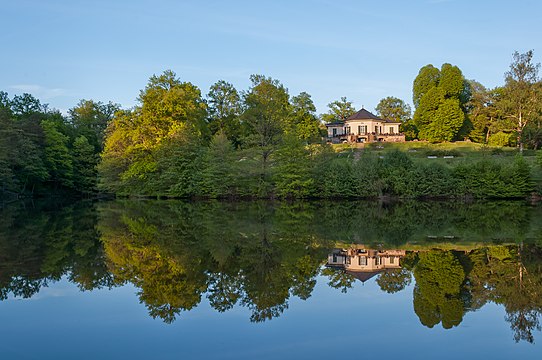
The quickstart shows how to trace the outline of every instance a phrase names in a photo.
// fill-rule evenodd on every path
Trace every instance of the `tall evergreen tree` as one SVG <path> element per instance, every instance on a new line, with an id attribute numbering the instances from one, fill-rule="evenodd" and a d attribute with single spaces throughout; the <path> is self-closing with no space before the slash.
<path id="1" fill-rule="evenodd" d="M 419 138 L 435 142 L 455 140 L 459 136 L 459 132 L 465 122 L 465 105 L 470 97 L 470 92 L 468 84 L 464 78 L 459 68 L 448 64 L 443 64 L 440 71 L 431 65 L 423 67 L 414 81 L 413 90 L 413 97 L 416 108 L 413 119 L 414 123 L 419 130 Z"/>

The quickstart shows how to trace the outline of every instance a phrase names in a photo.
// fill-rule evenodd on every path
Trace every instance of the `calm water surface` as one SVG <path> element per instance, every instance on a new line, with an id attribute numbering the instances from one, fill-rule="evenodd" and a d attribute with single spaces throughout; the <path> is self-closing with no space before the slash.
<path id="1" fill-rule="evenodd" d="M 538 357 L 542 356 L 540 321 L 542 310 L 542 208 L 518 202 L 460 204 L 431 202 L 390 204 L 377 202 L 237 203 L 126 200 L 96 203 L 57 204 L 53 203 L 11 204 L 0 211 L 0 359 L 313 359 L 343 357 L 391 357 L 430 359 Z"/>

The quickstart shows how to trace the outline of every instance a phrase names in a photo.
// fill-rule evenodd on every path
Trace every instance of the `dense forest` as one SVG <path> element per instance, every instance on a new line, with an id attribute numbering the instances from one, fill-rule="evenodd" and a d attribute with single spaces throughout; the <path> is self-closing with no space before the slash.
<path id="1" fill-rule="evenodd" d="M 536 190 L 532 180 L 532 164 L 519 157 L 512 161 L 487 157 L 470 162 L 459 162 L 449 165 L 420 163 L 401 151 L 382 155 L 369 152 L 339 152 L 325 141 L 325 123 L 343 120 L 356 111 L 351 102 L 344 97 L 330 103 L 328 113 L 318 115 L 310 95 L 305 92 L 292 96 L 280 81 L 261 75 L 251 75 L 251 86 L 243 92 L 224 81 L 215 82 L 205 97 L 197 86 L 179 79 L 174 72 L 168 70 L 159 75 L 153 75 L 138 97 L 138 106 L 122 110 L 118 104 L 82 100 L 66 114 L 51 109 L 29 94 L 12 96 L 0 91 L 0 181 L 3 197 L 68 193 L 94 197 L 97 193 L 165 197 L 244 198 L 315 198 L 400 196 L 413 198 L 432 197 L 521 198 Z M 539 149 L 542 139 L 542 84 L 538 75 L 540 65 L 533 62 L 533 51 L 515 53 L 503 86 L 489 90 L 474 80 L 466 80 L 458 66 L 443 64 L 440 69 L 431 65 L 423 66 L 413 83 L 414 114 L 403 100 L 390 96 L 381 100 L 376 109 L 378 116 L 402 122 L 401 127 L 407 138 L 435 142 L 465 140 L 498 146 Z"/>

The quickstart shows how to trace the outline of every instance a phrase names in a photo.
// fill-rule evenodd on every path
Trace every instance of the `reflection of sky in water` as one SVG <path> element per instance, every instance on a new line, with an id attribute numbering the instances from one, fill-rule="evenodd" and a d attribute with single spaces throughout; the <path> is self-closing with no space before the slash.
<path id="1" fill-rule="evenodd" d="M 139 303 L 135 288 L 130 285 L 118 288 L 81 293 L 65 280 L 51 284 L 49 288 L 43 288 L 33 301 L 0 301 L 0 352 L 2 359 L 193 359 L 311 359 L 349 357 L 356 358 L 388 358 L 392 357 L 426 359 L 488 358 L 497 359 L 542 354 L 541 346 L 524 342 L 515 343 L 502 307 L 489 303 L 477 312 L 467 312 L 459 326 L 448 330 L 443 329 L 440 324 L 431 329 L 421 325 L 413 309 L 412 298 L 413 284 L 402 291 L 392 295 L 382 292 L 373 278 L 364 284 L 358 281 L 346 294 L 326 286 L 328 278 L 320 278 L 311 296 L 306 302 L 293 296 L 289 301 L 289 307 L 280 317 L 264 323 L 251 323 L 249 310 L 238 305 L 222 314 L 212 309 L 205 298 L 194 310 L 181 313 L 173 324 L 169 325 L 149 317 L 145 306 Z M 535 332 L 535 342 L 540 339 L 540 332 Z"/>

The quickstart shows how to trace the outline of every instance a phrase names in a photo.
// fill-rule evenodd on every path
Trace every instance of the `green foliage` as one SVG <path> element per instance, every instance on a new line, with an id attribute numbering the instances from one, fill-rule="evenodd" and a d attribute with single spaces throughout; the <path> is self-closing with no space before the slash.
<path id="1" fill-rule="evenodd" d="M 74 188 L 82 192 L 89 193 L 93 192 L 96 189 L 97 173 L 96 165 L 97 167 L 98 157 L 95 153 L 95 149 L 84 135 L 81 135 L 74 140 L 73 147 L 73 174 Z"/>
<path id="2" fill-rule="evenodd" d="M 479 198 L 518 198 L 525 197 L 533 190 L 533 186 L 530 167 L 523 158 L 519 157 L 512 164 L 486 159 L 467 165 L 459 165 L 454 170 L 454 175 L 459 181 L 458 185 L 461 193 L 470 195 Z"/>
<path id="3" fill-rule="evenodd" d="M 512 138 L 513 138 L 513 134 L 507 133 L 501 131 L 501 132 L 496 133 L 490 135 L 488 141 L 488 145 L 493 146 L 498 146 L 500 147 L 505 146 L 509 146 Z"/>
<path id="4" fill-rule="evenodd" d="M 262 203 L 245 203 L 241 206 L 234 203 L 141 202 L 137 204 L 126 202 L 103 204 L 99 227 L 111 270 L 117 283 L 131 282 L 140 289 L 138 296 L 147 307 L 150 315 L 171 323 L 180 313 L 196 307 L 205 293 L 212 307 L 219 311 L 225 311 L 237 304 L 248 308 L 251 312 L 250 320 L 254 322 L 266 321 L 279 316 L 287 309 L 289 297 L 297 296 L 306 300 L 311 294 L 323 259 L 330 245 L 292 229 L 300 229 L 306 221 L 305 217 L 296 218 L 288 215 L 297 213 L 286 206 L 273 209 Z"/>
<path id="5" fill-rule="evenodd" d="M 65 206 L 35 201 L 32 207 L 19 203 L 1 210 L 0 223 L 0 266 L 1 270 L 0 281 L 0 300 L 5 299 L 8 294 L 17 297 L 28 298 L 33 296 L 49 283 L 57 281 L 65 277 L 83 291 L 112 286 L 112 277 L 107 268 L 103 247 L 96 230 L 97 220 L 96 208 L 91 204 L 72 204 Z"/>
<path id="6" fill-rule="evenodd" d="M 414 165 L 410 157 L 405 153 L 397 150 L 386 154 L 384 157 L 382 164 L 381 177 L 383 178 L 386 185 L 384 191 L 386 194 L 399 195 L 405 194 L 406 187 L 405 180 L 413 169 Z"/>
<path id="7" fill-rule="evenodd" d="M 531 50 L 521 54 L 516 51 L 513 55 L 513 60 L 510 66 L 510 70 L 505 74 L 505 78 L 506 82 L 498 102 L 497 106 L 506 117 L 510 119 L 518 136 L 520 151 L 522 151 L 524 146 L 522 133 L 526 126 L 537 121 L 540 123 L 542 110 L 542 84 L 539 79 L 538 74 L 540 67 L 540 63 L 533 63 L 534 52 Z"/>
<path id="8" fill-rule="evenodd" d="M 220 197 L 232 197 L 236 195 L 235 184 L 236 186 L 237 164 L 233 146 L 224 132 L 221 131 L 214 135 L 207 151 L 204 156 L 203 161 L 202 182 L 200 190 L 202 194 L 213 198 Z"/>
<path id="9" fill-rule="evenodd" d="M 470 131 L 466 125 L 465 105 L 469 100 L 471 95 L 470 86 L 458 68 L 449 64 L 443 64 L 440 71 L 431 65 L 422 68 L 414 82 L 413 95 L 416 108 L 413 120 L 419 131 L 419 138 L 432 142 L 453 141 L 461 135 L 465 136 Z M 463 133 L 459 132 L 463 129 Z"/>
<path id="10" fill-rule="evenodd" d="M 405 134 L 405 139 L 406 141 L 410 141 L 418 138 L 419 131 L 413 120 L 410 120 L 400 125 L 400 129 L 399 129 L 401 133 Z"/>
<path id="11" fill-rule="evenodd" d="M 422 98 L 433 88 L 437 87 L 440 79 L 440 71 L 432 65 L 430 64 L 421 68 L 417 76 L 414 81 L 413 86 L 413 102 L 415 107 L 418 108 L 420 105 Z"/>
<path id="12" fill-rule="evenodd" d="M 57 184 L 68 188 L 73 186 L 73 163 L 68 148 L 68 137 L 57 130 L 55 123 L 49 120 L 43 120 L 42 125 L 45 137 L 45 164 L 48 168 L 50 180 Z"/>
<path id="13" fill-rule="evenodd" d="M 321 142 L 321 137 L 318 118 L 315 113 L 316 112 L 316 108 L 309 94 L 305 92 L 303 92 L 291 99 L 292 109 L 292 115 L 290 126 L 286 129 L 286 133 L 294 134 L 300 139 L 308 143 Z"/>
<path id="14" fill-rule="evenodd" d="M 105 131 L 109 122 L 111 121 L 115 113 L 120 110 L 120 105 L 109 102 L 105 104 L 101 102 L 96 102 L 92 100 L 80 100 L 80 102 L 73 108 L 68 111 L 69 115 L 69 119 L 80 136 L 84 136 L 87 140 L 94 148 L 95 152 L 102 151 L 105 135 Z"/>
<path id="15" fill-rule="evenodd" d="M 141 105 L 141 122 L 138 128 L 139 135 L 143 138 L 142 142 L 150 146 L 158 144 L 164 139 L 176 133 L 178 125 L 183 124 L 194 129 L 196 134 L 206 135 L 207 131 L 205 122 L 206 110 L 206 105 L 201 96 L 200 90 L 195 86 L 188 82 L 181 82 L 173 71 L 167 70 L 160 75 L 152 75 L 145 89 L 141 91 L 138 99 Z"/>
<path id="16" fill-rule="evenodd" d="M 472 125 L 472 128 L 468 136 L 472 141 L 487 143 L 490 132 L 494 130 L 497 123 L 496 121 L 498 116 L 497 110 L 494 103 L 497 95 L 495 91 L 491 91 L 487 89 L 481 84 L 473 80 L 469 80 L 469 87 L 472 95 L 469 100 L 465 105 L 467 109 L 467 115 L 469 120 Z"/>
<path id="17" fill-rule="evenodd" d="M 420 137 L 432 142 L 452 141 L 462 126 L 465 120 L 465 116 L 463 111 L 460 106 L 459 101 L 455 99 L 446 99 L 440 103 L 438 109 L 433 113 L 432 122 L 425 127 L 423 127 L 419 134 Z"/>
<path id="18" fill-rule="evenodd" d="M 317 183 L 317 191 L 320 196 L 329 198 L 333 198 L 356 197 L 359 187 L 355 177 L 353 166 L 353 162 L 350 158 L 330 156 L 316 169 Z"/>
<path id="19" fill-rule="evenodd" d="M 101 178 L 100 189 L 127 194 L 161 194 L 175 196 L 188 196 L 194 194 L 197 186 L 192 182 L 183 185 L 182 181 L 198 176 L 197 164 L 189 164 L 197 157 L 199 140 L 207 135 L 205 120 L 206 107 L 198 88 L 191 84 L 181 82 L 172 71 L 167 70 L 160 76 L 153 75 L 139 97 L 140 106 L 131 111 L 117 112 L 109 125 L 101 163 L 98 168 Z M 183 173 L 174 174 L 173 168 Z M 192 148 L 189 144 L 196 144 L 196 149 Z"/>
<path id="20" fill-rule="evenodd" d="M 407 254 L 399 261 L 402 268 L 381 273 L 376 282 L 384 292 L 395 293 L 410 285 L 412 273 L 416 282 L 413 291 L 414 311 L 425 326 L 433 327 L 440 323 L 446 329 L 458 326 L 468 311 L 477 309 L 490 302 L 503 306 L 514 340 L 533 342 L 542 312 L 542 300 L 538 294 L 542 284 L 542 249 L 540 243 L 540 209 L 521 202 L 402 202 L 398 203 L 345 201 L 341 202 L 201 202 L 141 200 L 119 200 L 94 204 L 87 201 L 66 206 L 36 201 L 32 207 L 19 203 L 0 211 L 0 301 L 10 297 L 30 298 L 50 283 L 66 278 L 83 291 L 132 283 L 137 289 L 137 295 L 151 316 L 170 323 L 187 311 L 198 306 L 205 297 L 213 309 L 222 312 L 238 306 L 249 309 L 251 322 L 267 321 L 282 315 L 292 298 L 307 299 L 312 295 L 319 274 L 332 287 L 344 292 L 353 287 L 361 285 L 355 277 L 341 269 L 321 267 L 338 242 L 371 244 L 386 249 L 404 248 Z M 441 234 L 454 235 L 454 240 L 443 239 Z M 397 154 L 394 161 L 404 163 Z M 448 247 L 459 250 L 438 250 Z"/>
<path id="21" fill-rule="evenodd" d="M 356 113 L 356 109 L 353 107 L 353 103 L 350 101 L 348 101 L 346 97 L 341 97 L 341 100 L 334 101 L 328 104 L 329 109 L 328 113 L 322 114 L 321 117 L 324 122 L 329 123 L 343 121 L 352 115 Z"/>
<path id="22" fill-rule="evenodd" d="M 144 182 L 141 190 L 150 194 L 156 194 L 177 197 L 189 197 L 201 194 L 202 173 L 201 170 L 204 159 L 204 151 L 199 142 L 196 134 L 186 127 L 185 131 L 180 131 L 173 137 L 164 142 L 156 154 L 156 170 L 152 175 L 151 181 Z"/>
<path id="23" fill-rule="evenodd" d="M 235 146 L 239 146 L 241 142 L 241 129 L 240 118 L 242 105 L 240 96 L 238 92 L 232 84 L 221 80 L 212 85 L 207 96 L 209 108 L 209 129 L 212 135 L 223 132 L 227 137 Z"/>
<path id="24" fill-rule="evenodd" d="M 306 198 L 313 194 L 314 179 L 311 178 L 312 166 L 313 166 L 310 152 L 303 142 L 293 136 L 287 136 L 282 145 L 277 152 L 276 159 L 276 166 L 274 175 L 275 179 L 275 190 L 278 196 L 284 198 Z"/>
<path id="25" fill-rule="evenodd" d="M 426 94 L 421 98 L 419 105 L 416 109 L 413 120 L 416 126 L 422 130 L 431 124 L 440 105 L 444 100 L 444 92 L 440 89 L 437 86 L 428 90 Z"/>
<path id="26" fill-rule="evenodd" d="M 468 87 L 465 86 L 465 80 L 460 69 L 456 66 L 451 65 L 446 63 L 442 65 L 441 69 L 439 82 L 439 86 L 443 91 L 446 98 L 454 98 L 460 100 L 463 92 L 468 91 Z"/>
<path id="27" fill-rule="evenodd" d="M 444 328 L 448 329 L 461 323 L 465 310 L 465 306 L 460 295 L 465 278 L 465 271 L 456 257 L 453 252 L 445 251 L 445 252 L 431 251 L 419 253 L 419 261 L 414 270 L 414 275 L 416 282 L 416 287 L 414 291 L 414 309 L 421 321 L 425 326 L 432 327 L 441 322 Z"/>
<path id="28" fill-rule="evenodd" d="M 411 272 L 403 268 L 399 269 L 391 269 L 381 273 L 376 281 L 379 286 L 381 290 L 391 294 L 398 292 L 402 290 L 411 283 Z"/>
<path id="29" fill-rule="evenodd" d="M 379 103 L 376 107 L 377 114 L 380 118 L 392 120 L 398 122 L 405 123 L 411 119 L 411 110 L 410 106 L 400 99 L 392 96 L 381 99 Z"/>
<path id="30" fill-rule="evenodd" d="M 271 174 L 272 160 L 271 156 L 277 149 L 282 139 L 282 135 L 289 126 L 288 119 L 290 118 L 291 110 L 287 89 L 278 81 L 261 75 L 251 75 L 252 86 L 249 91 L 245 96 L 245 103 L 246 109 L 242 117 L 246 132 L 245 144 L 253 148 L 257 155 L 256 159 L 259 174 L 258 175 L 257 196 L 269 196 L 271 189 Z"/>

